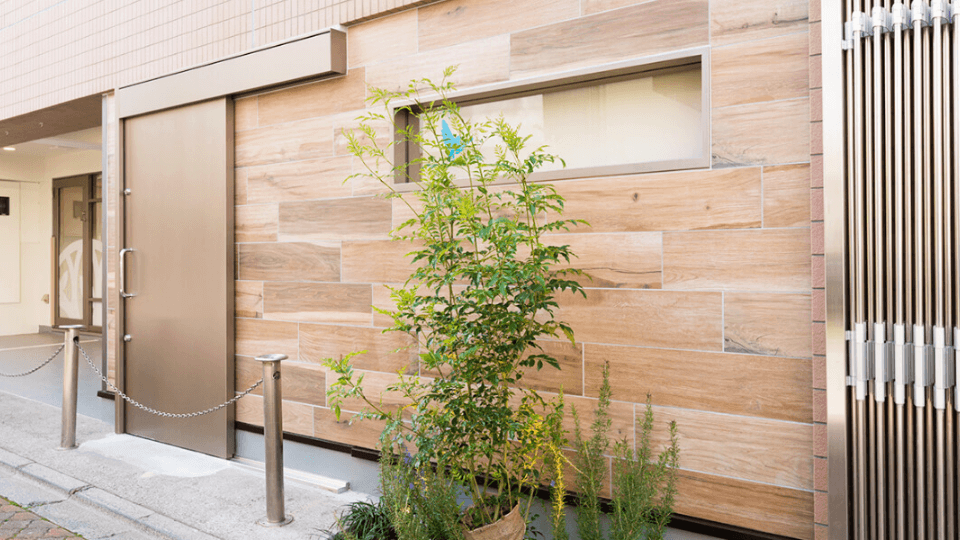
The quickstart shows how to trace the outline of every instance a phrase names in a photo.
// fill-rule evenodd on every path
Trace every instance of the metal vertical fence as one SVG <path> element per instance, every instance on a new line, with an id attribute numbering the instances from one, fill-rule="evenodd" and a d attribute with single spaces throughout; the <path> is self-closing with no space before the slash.
<path id="1" fill-rule="evenodd" d="M 960 389 L 956 384 L 960 312 L 960 211 L 960 31 L 960 3 L 918 1 L 908 4 L 883 0 L 846 0 L 844 17 L 845 139 L 845 214 L 848 360 L 847 364 L 849 447 L 850 530 L 854 539 L 953 540 L 958 538 L 957 422 L 960 409 Z"/>

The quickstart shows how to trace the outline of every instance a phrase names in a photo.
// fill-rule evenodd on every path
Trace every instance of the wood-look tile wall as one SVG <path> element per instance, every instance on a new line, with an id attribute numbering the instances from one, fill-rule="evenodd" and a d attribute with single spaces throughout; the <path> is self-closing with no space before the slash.
<path id="1" fill-rule="evenodd" d="M 814 538 L 814 499 L 811 306 L 809 26 L 807 0 L 526 0 L 518 2 L 450 0 L 377 18 L 349 28 L 349 73 L 344 77 L 247 97 L 237 102 L 237 315 L 238 389 L 251 377 L 247 357 L 262 352 L 283 352 L 295 360 L 289 365 L 315 387 L 285 394 L 294 408 L 288 428 L 307 435 L 365 446 L 375 445 L 379 426 L 335 421 L 326 406 L 323 372 L 314 368 L 323 359 L 366 348 L 356 365 L 374 381 L 400 369 L 416 371 L 416 354 L 394 350 L 409 343 L 406 337 L 380 333 L 390 322 L 371 308 L 391 306 L 386 285 L 400 283 L 411 269 L 403 257 L 410 248 L 389 241 L 389 229 L 403 219 L 403 208 L 371 195 L 381 190 L 365 181 L 342 182 L 359 166 L 345 151 L 342 134 L 363 111 L 364 85 L 398 87 L 415 77 L 436 77 L 447 65 L 460 64 L 456 79 L 461 88 L 538 76 L 697 46 L 712 46 L 710 67 L 712 167 L 702 170 L 559 181 L 554 184 L 567 199 L 567 217 L 586 219 L 591 225 L 547 240 L 571 245 L 580 256 L 576 265 L 592 273 L 587 298 L 563 297 L 559 314 L 574 325 L 578 346 L 550 343 L 565 369 L 531 374 L 529 384 L 548 393 L 562 388 L 581 409 L 592 409 L 598 391 L 600 366 L 609 361 L 613 374 L 615 431 L 632 441 L 647 393 L 651 393 L 661 431 L 669 420 L 677 420 L 682 437 L 680 513 L 796 538 Z M 249 397 L 238 411 L 238 418 L 258 424 L 259 398 Z"/>

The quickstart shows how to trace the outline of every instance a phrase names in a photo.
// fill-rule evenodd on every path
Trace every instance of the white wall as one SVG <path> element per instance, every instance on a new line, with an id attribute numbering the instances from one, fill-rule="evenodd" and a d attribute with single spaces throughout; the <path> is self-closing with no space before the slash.
<path id="1" fill-rule="evenodd" d="M 41 157 L 4 152 L 0 156 L 0 179 L 21 181 L 20 202 L 21 213 L 20 240 L 20 302 L 0 304 L 0 335 L 11 335 L 37 332 L 40 326 L 52 325 L 50 304 L 43 301 L 44 295 L 50 295 L 51 273 L 52 201 L 52 179 L 101 171 L 101 155 L 99 151 L 83 151 L 57 152 L 51 151 L 50 155 Z"/>

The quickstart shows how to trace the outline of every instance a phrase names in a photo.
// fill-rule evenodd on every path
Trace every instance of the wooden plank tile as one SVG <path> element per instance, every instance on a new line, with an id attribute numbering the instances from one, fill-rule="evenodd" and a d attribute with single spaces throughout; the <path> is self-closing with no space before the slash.
<path id="1" fill-rule="evenodd" d="M 704 231 L 663 234 L 663 256 L 664 288 L 676 290 L 709 289 L 796 292 L 807 292 L 810 287 L 810 242 L 808 229 L 765 229 L 749 231 Z"/>
<path id="2" fill-rule="evenodd" d="M 247 200 L 249 204 L 275 202 L 298 201 L 313 199 L 350 197 L 352 193 L 351 185 L 343 183 L 352 173 L 352 159 L 348 157 L 329 158 L 273 164 L 245 169 L 247 173 Z"/>
<path id="3" fill-rule="evenodd" d="M 611 422 L 609 437 L 611 443 L 607 455 L 614 456 L 614 445 L 617 441 L 624 440 L 633 448 L 635 441 L 635 425 L 634 404 L 621 401 L 611 401 L 610 407 L 608 411 Z M 580 420 L 580 426 L 584 437 L 588 438 L 592 435 L 590 428 L 596 417 L 596 408 L 597 400 L 575 396 L 565 396 L 565 413 L 563 427 L 567 432 L 569 446 L 573 447 L 573 436 L 576 424 L 573 417 L 573 410 L 575 407 Z M 546 398 L 553 397 L 545 394 Z"/>
<path id="4" fill-rule="evenodd" d="M 417 50 L 417 10 L 408 10 L 399 13 L 377 19 L 350 27 L 347 37 L 348 43 L 348 65 L 352 68 L 362 65 L 415 54 Z"/>
<path id="5" fill-rule="evenodd" d="M 578 342 L 620 344 L 718 351 L 722 349 L 721 293 L 614 289 L 590 289 L 585 299 L 578 295 L 566 294 L 559 298 L 560 307 L 557 311 L 557 318 L 569 323 L 574 330 Z"/>
<path id="6" fill-rule="evenodd" d="M 349 150 L 349 143 L 348 134 L 355 135 L 365 146 L 375 142 L 360 130 L 361 122 L 373 128 L 376 135 L 376 142 L 381 148 L 385 148 L 392 141 L 393 131 L 393 126 L 391 122 L 385 119 L 360 120 L 361 117 L 369 113 L 383 114 L 385 110 L 381 107 L 374 107 L 370 109 L 354 111 L 338 115 L 333 117 L 335 154 L 339 156 L 352 155 Z M 366 169 L 360 167 L 355 167 L 358 172 Z"/>
<path id="7" fill-rule="evenodd" d="M 450 79 L 461 89 L 510 79 L 510 35 L 502 35 L 448 47 L 422 52 L 412 56 L 405 57 L 402 62 L 384 62 L 366 66 L 366 81 L 369 86 L 394 90 L 405 89 L 411 80 L 426 78 L 438 83 L 442 80 L 443 72 L 446 67 L 457 65 L 458 69 Z"/>
<path id="8" fill-rule="evenodd" d="M 387 238 L 391 227 L 392 201 L 374 197 L 355 197 L 351 198 L 323 201 L 295 202 L 281 203 L 279 215 L 279 233 L 281 241 L 383 239 Z"/>
<path id="9" fill-rule="evenodd" d="M 267 282 L 264 286 L 264 319 L 355 324 L 369 325 L 372 321 L 371 290 L 370 285 L 353 285 L 334 283 L 301 283 Z"/>
<path id="10" fill-rule="evenodd" d="M 590 225 L 573 228 L 572 233 L 583 233 L 757 228 L 761 227 L 761 169 L 757 167 L 634 175 L 621 177 L 585 179 L 559 182 L 554 185 L 560 195 L 566 199 L 564 218 L 586 220 Z M 415 215 L 403 200 L 393 198 L 393 227 L 397 226 Z M 407 195 L 404 199 L 416 208 L 418 203 Z"/>
<path id="11" fill-rule="evenodd" d="M 278 206 L 274 203 L 264 205 L 248 205 L 235 207 L 235 242 L 271 242 L 276 241 L 278 228 Z"/>
<path id="12" fill-rule="evenodd" d="M 412 402 L 403 397 L 402 392 L 387 390 L 398 382 L 398 377 L 396 373 L 385 373 L 374 371 L 356 370 L 357 377 L 363 375 L 363 387 L 365 395 L 373 402 L 378 404 L 384 411 L 395 412 Z M 361 398 L 347 398 L 342 401 L 341 406 L 342 410 L 349 413 L 374 412 Z M 335 375 L 331 374 L 328 379 L 332 384 L 336 379 Z M 409 418 L 412 411 L 408 410 L 403 413 L 405 418 Z"/>
<path id="13" fill-rule="evenodd" d="M 806 30 L 808 22 L 808 0 L 711 0 L 711 44 L 715 46 L 759 39 L 793 33 Z"/>
<path id="14" fill-rule="evenodd" d="M 266 126 L 360 109 L 364 108 L 365 90 L 365 74 L 363 68 L 349 70 L 345 75 L 259 95 L 259 126 Z"/>
<path id="15" fill-rule="evenodd" d="M 809 225 L 811 217 L 810 184 L 810 164 L 805 164 L 764 167 L 763 174 L 764 207 L 763 216 L 764 227 L 801 227 Z"/>
<path id="16" fill-rule="evenodd" d="M 578 227 L 574 232 L 605 232 L 656 231 L 760 227 L 761 193 L 759 168 L 735 169 L 654 174 L 611 178 L 582 180 L 556 183 L 556 188 L 566 199 L 565 217 L 587 220 L 591 227 Z"/>
<path id="17" fill-rule="evenodd" d="M 655 426 L 653 440 L 658 447 L 669 443 L 668 422 L 676 421 L 680 436 L 681 466 L 686 470 L 797 489 L 813 490 L 812 424 L 807 424 L 713 413 L 679 408 L 654 406 Z M 644 413 L 642 406 L 637 415 Z"/>
<path id="18" fill-rule="evenodd" d="M 418 368 L 418 350 L 413 338 L 402 332 L 393 332 L 383 333 L 381 329 L 365 327 L 326 325 L 302 324 L 300 328 L 300 349 L 303 361 L 320 364 L 325 358 L 339 358 L 353 352 L 366 350 L 365 354 L 354 357 L 352 363 L 357 369 L 396 373 L 405 367 L 409 373 L 416 373 Z"/>
<path id="19" fill-rule="evenodd" d="M 235 101 L 235 132 L 239 132 L 258 127 L 258 96 L 252 96 L 252 97 L 240 99 Z"/>
<path id="20" fill-rule="evenodd" d="M 243 205 L 247 204 L 247 169 L 243 168 L 236 168 L 234 176 L 235 192 L 234 190 L 235 205 Z"/>
<path id="21" fill-rule="evenodd" d="M 333 133 L 331 121 L 327 118 L 311 118 L 302 120 L 259 128 L 241 132 L 236 135 L 235 164 L 240 167 L 333 156 Z"/>
<path id="22" fill-rule="evenodd" d="M 809 98 L 758 103 L 712 109 L 713 160 L 714 166 L 732 166 L 766 164 L 781 164 L 809 162 L 810 156 Z"/>
<path id="23" fill-rule="evenodd" d="M 724 349 L 728 352 L 807 358 L 811 357 L 811 298 L 809 294 L 728 293 L 724 295 Z"/>
<path id="24" fill-rule="evenodd" d="M 411 262 L 411 257 L 407 255 L 416 248 L 409 242 L 393 240 L 370 240 L 368 241 L 344 241 L 341 248 L 342 256 L 342 281 L 356 283 L 400 283 L 405 281 L 416 268 Z"/>
<path id="25" fill-rule="evenodd" d="M 708 44 L 708 0 L 653 0 L 636 6 L 605 12 L 515 33 L 511 38 L 510 74 L 512 78 L 559 71 L 646 56 L 701 45 Z"/>
<path id="26" fill-rule="evenodd" d="M 546 354 L 555 358 L 561 366 L 559 370 L 546 364 L 539 371 L 535 368 L 527 368 L 523 370 L 524 375 L 521 381 L 521 386 L 547 392 L 558 392 L 562 389 L 566 396 L 583 395 L 583 344 L 574 345 L 566 341 L 542 341 L 536 342 L 542 347 L 542 351 L 529 350 L 528 354 Z"/>
<path id="27" fill-rule="evenodd" d="M 803 540 L 813 540 L 813 492 L 785 488 L 737 480 L 681 470 L 678 479 L 678 495 L 674 511 L 681 514 Z M 681 467 L 683 467 L 683 458 L 681 454 Z"/>
<path id="28" fill-rule="evenodd" d="M 723 413 L 808 423 L 812 421 L 811 365 L 808 360 L 747 355 L 585 344 L 585 395 L 597 397 L 602 380 L 601 373 L 602 363 L 609 360 L 611 368 L 611 386 L 614 399 L 644 403 L 649 392 L 654 405 L 690 408 Z"/>
<path id="29" fill-rule="evenodd" d="M 314 412 L 315 408 L 311 405 L 292 401 L 283 400 L 282 407 L 282 414 L 283 432 L 310 436 L 314 436 Z M 263 426 L 263 397 L 255 395 L 248 395 L 237 401 L 236 417 L 237 421 L 259 426 Z"/>
<path id="30" fill-rule="evenodd" d="M 243 280 L 266 280 L 271 281 L 290 280 L 305 281 L 309 280 L 320 281 L 338 281 L 340 274 L 340 248 L 335 244 L 297 243 L 286 243 L 239 244 L 239 274 Z"/>
<path id="31" fill-rule="evenodd" d="M 545 235 L 542 240 L 549 245 L 569 245 L 571 250 L 576 256 L 570 263 L 558 266 L 558 268 L 572 267 L 582 270 L 590 275 L 576 279 L 585 287 L 661 289 L 662 245 L 662 233 L 638 233 L 614 234 L 602 233 L 600 234 L 575 234 Z"/>
<path id="32" fill-rule="evenodd" d="M 284 402 L 289 401 L 319 406 L 326 406 L 326 373 L 320 366 L 298 362 L 283 361 L 281 370 L 283 378 L 282 395 Z M 261 363 L 252 358 L 239 356 L 236 359 L 236 378 L 235 387 L 238 392 L 248 388 L 263 376 Z M 262 386 L 254 390 L 253 394 L 262 396 Z"/>
<path id="33" fill-rule="evenodd" d="M 296 323 L 250 319 L 236 319 L 236 355 L 254 357 L 266 354 L 285 354 L 293 361 L 298 361 L 298 329 Z"/>
<path id="34" fill-rule="evenodd" d="M 314 436 L 323 440 L 327 440 L 369 449 L 378 449 L 380 436 L 385 426 L 383 422 L 373 420 L 351 421 L 354 415 L 347 413 L 343 413 L 339 422 L 331 410 L 327 408 L 317 408 L 314 412 Z"/>
<path id="35" fill-rule="evenodd" d="M 424 51 L 540 26 L 578 17 L 580 9 L 579 0 L 536 0 L 525 2 L 513 2 L 509 0 L 455 0 L 423 7 L 418 10 L 419 50 Z M 503 17 L 504 13 L 510 13 L 510 17 Z"/>
<path id="36" fill-rule="evenodd" d="M 263 283 L 258 281 L 235 281 L 235 309 L 236 317 L 249 318 L 262 318 L 262 293 Z"/>
<path id="37" fill-rule="evenodd" d="M 584 0 L 581 2 L 582 6 L 582 10 L 584 15 L 592 14 L 642 3 L 647 0 Z"/>
<path id="38" fill-rule="evenodd" d="M 714 108 L 733 105 L 805 97 L 809 96 L 809 46 L 807 33 L 802 32 L 783 36 L 714 48 L 711 57 L 711 103 Z"/>
<path id="39" fill-rule="evenodd" d="M 391 296 L 391 292 L 387 284 L 372 284 L 372 305 L 379 309 L 391 311 L 396 310 L 396 305 Z M 393 319 L 387 315 L 385 315 L 374 311 L 373 325 L 378 328 L 386 328 L 393 326 Z M 392 287 L 400 287 L 402 284 L 391 284 Z"/>

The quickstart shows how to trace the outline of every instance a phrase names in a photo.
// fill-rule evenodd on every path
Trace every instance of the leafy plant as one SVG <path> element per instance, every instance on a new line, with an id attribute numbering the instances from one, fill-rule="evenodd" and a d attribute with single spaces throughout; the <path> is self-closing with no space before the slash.
<path id="1" fill-rule="evenodd" d="M 653 439 L 654 417 L 650 395 L 648 393 L 644 417 L 637 422 L 638 431 L 635 451 L 625 438 L 615 442 L 612 469 L 612 493 L 610 523 L 610 540 L 662 539 L 673 509 L 676 492 L 676 476 L 679 465 L 679 436 L 676 423 L 672 421 L 669 426 L 670 444 L 655 456 Z M 585 439 L 577 412 L 573 410 L 575 424 L 574 448 L 577 452 L 574 459 L 579 490 L 578 499 L 577 526 L 582 540 L 603 540 L 604 535 L 600 525 L 601 508 L 600 495 L 607 472 L 607 455 L 610 445 L 608 435 L 611 425 L 609 410 L 612 394 L 609 381 L 609 364 L 605 363 L 602 372 L 603 377 L 589 438 Z"/>
<path id="2" fill-rule="evenodd" d="M 390 289 L 396 310 L 377 310 L 393 319 L 389 330 L 413 335 L 420 350 L 419 376 L 399 372 L 397 382 L 387 389 L 404 397 L 408 405 L 390 410 L 363 394 L 362 376 L 355 376 L 348 358 L 326 362 L 338 376 L 329 389 L 330 404 L 338 416 L 343 399 L 360 397 L 368 406 L 360 417 L 387 421 L 380 447 L 386 452 L 402 453 L 401 448 L 416 447 L 412 465 L 419 471 L 433 466 L 464 486 L 472 503 L 465 520 L 472 528 L 494 522 L 523 500 L 527 518 L 530 499 L 541 481 L 549 426 L 558 424 L 562 409 L 522 383 L 526 371 L 550 366 L 560 369 L 557 360 L 543 351 L 536 341 L 543 338 L 573 338 L 571 327 L 555 318 L 556 296 L 564 291 L 584 294 L 576 279 L 582 272 L 558 268 L 569 264 L 572 254 L 568 246 L 547 245 L 545 234 L 564 232 L 582 221 L 562 219 L 564 200 L 550 185 L 529 182 L 529 176 L 544 164 L 560 159 L 540 148 L 526 149 L 529 138 L 501 118 L 474 121 L 464 117 L 458 105 L 446 97 L 455 89 L 446 79 L 454 73 L 450 68 L 439 85 L 425 79 L 411 82 L 401 93 L 371 88 L 371 102 L 387 110 L 364 115 L 358 133 L 348 133 L 349 149 L 366 168 L 361 176 L 372 177 L 388 188 L 388 197 L 398 199 L 413 216 L 392 232 L 395 240 L 409 242 L 415 268 L 404 285 Z M 393 180 L 408 170 L 405 163 L 391 163 L 393 144 L 417 144 L 422 156 L 414 162 L 416 190 L 404 196 L 396 191 Z M 397 111 L 417 117 L 419 129 L 395 126 L 393 103 L 400 101 Z M 400 135 L 399 140 L 380 145 L 376 125 L 390 124 Z M 420 87 L 432 97 L 424 100 Z"/>
<path id="3" fill-rule="evenodd" d="M 443 470 L 436 469 L 429 464 L 418 463 L 408 454 L 403 456 L 387 455 L 381 461 L 381 500 L 400 539 L 405 540 L 462 540 L 462 532 L 460 524 L 460 509 L 457 499 L 460 488 Z"/>
<path id="4" fill-rule="evenodd" d="M 669 426 L 670 444 L 653 460 L 652 434 L 654 419 L 650 395 L 648 393 L 644 417 L 638 423 L 639 431 L 635 453 L 624 440 L 617 441 L 613 466 L 613 493 L 611 523 L 611 536 L 613 540 L 634 540 L 641 537 L 662 539 L 672 511 L 676 493 L 676 472 L 679 466 L 679 438 L 676 423 L 672 421 Z"/>
<path id="5" fill-rule="evenodd" d="M 375 503 L 360 501 L 350 503 L 345 512 L 337 519 L 337 525 L 340 530 L 331 536 L 329 540 L 397 540 L 398 536 L 389 518 L 388 510 L 382 499 Z"/>
<path id="6" fill-rule="evenodd" d="M 582 430 L 579 414 L 575 407 L 572 409 L 575 427 L 574 432 L 574 447 L 576 451 L 574 462 L 577 473 L 578 496 L 577 523 L 581 540 L 602 540 L 600 498 L 608 467 L 606 455 L 609 448 L 608 434 L 612 424 L 609 414 L 611 391 L 609 384 L 609 364 L 603 366 L 603 383 L 600 389 L 590 436 L 587 440 Z"/>

